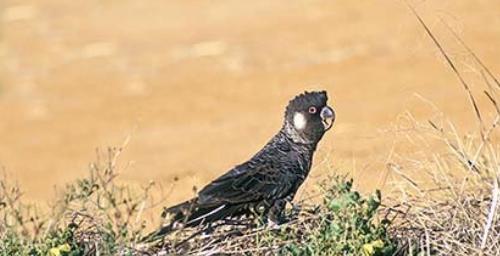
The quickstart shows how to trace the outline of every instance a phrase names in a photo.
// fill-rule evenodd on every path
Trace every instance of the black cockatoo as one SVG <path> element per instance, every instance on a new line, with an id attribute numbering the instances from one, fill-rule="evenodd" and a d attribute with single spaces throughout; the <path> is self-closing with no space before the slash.
<path id="1" fill-rule="evenodd" d="M 180 226 L 190 227 L 202 224 L 207 224 L 228 218 L 257 213 L 267 218 L 268 223 L 279 224 L 282 219 L 282 214 L 287 202 L 291 203 L 297 191 L 308 175 L 311 168 L 313 156 L 318 143 L 326 132 L 331 128 L 335 119 L 335 113 L 327 104 L 328 97 L 325 91 L 317 92 L 305 92 L 292 99 L 286 108 L 283 126 L 275 136 L 256 154 L 248 161 L 238 165 L 210 183 L 200 190 L 197 197 L 164 210 L 163 216 L 167 215 L 171 216 L 170 223 L 147 236 L 148 240 L 152 238 L 159 238 Z"/>

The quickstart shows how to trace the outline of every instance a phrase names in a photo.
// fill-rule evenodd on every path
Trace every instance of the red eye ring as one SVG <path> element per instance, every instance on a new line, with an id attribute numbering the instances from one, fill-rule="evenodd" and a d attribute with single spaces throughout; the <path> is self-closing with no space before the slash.
<path id="1" fill-rule="evenodd" d="M 308 112 L 311 114 L 315 114 L 317 111 L 316 107 L 312 106 L 310 108 L 309 106 Z"/>

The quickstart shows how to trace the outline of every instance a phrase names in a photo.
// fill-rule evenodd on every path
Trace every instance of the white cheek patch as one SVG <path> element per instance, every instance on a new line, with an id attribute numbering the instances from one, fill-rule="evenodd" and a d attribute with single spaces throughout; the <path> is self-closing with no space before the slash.
<path id="1" fill-rule="evenodd" d="M 296 112 L 293 117 L 293 121 L 294 127 L 298 130 L 302 130 L 306 127 L 307 123 L 307 121 L 305 117 L 302 113 L 298 112 Z"/>

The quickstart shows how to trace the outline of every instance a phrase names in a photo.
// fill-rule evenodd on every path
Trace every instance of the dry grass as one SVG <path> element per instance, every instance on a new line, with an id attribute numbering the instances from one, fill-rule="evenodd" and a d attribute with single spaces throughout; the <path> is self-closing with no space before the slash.
<path id="1" fill-rule="evenodd" d="M 459 80 L 468 96 L 478 124 L 478 131 L 463 136 L 454 125 L 445 119 L 440 120 L 441 125 L 429 120 L 428 125 L 414 124 L 422 129 L 413 130 L 409 133 L 420 132 L 424 129 L 431 132 L 431 136 L 421 136 L 414 134 L 406 134 L 407 137 L 420 138 L 419 145 L 435 145 L 427 140 L 436 139 L 447 149 L 442 153 L 430 147 L 422 146 L 419 158 L 400 157 L 398 163 L 390 162 L 389 166 L 400 169 L 402 165 L 417 167 L 421 177 L 428 176 L 422 184 L 405 176 L 408 185 L 401 185 L 399 195 L 391 200 L 397 206 L 386 208 L 401 213 L 392 227 L 391 232 L 395 239 L 405 241 L 405 254 L 412 255 L 419 253 L 426 255 L 500 255 L 500 232 L 499 181 L 500 175 L 499 148 L 495 138 L 498 134 L 497 130 L 500 114 L 497 97 L 500 86 L 496 77 L 479 58 L 455 32 L 448 27 L 457 40 L 473 58 L 479 67 L 478 72 L 483 76 L 485 83 L 483 92 L 496 112 L 488 124 L 485 119 L 472 92 L 471 87 L 463 77 L 456 64 L 418 13 L 410 6 L 414 14 Z"/>
<path id="2" fill-rule="evenodd" d="M 157 204 L 152 192 L 155 185 L 151 183 L 141 188 L 132 188 L 128 186 L 119 184 L 116 179 L 118 170 L 117 159 L 124 148 L 111 148 L 104 152 L 97 151 L 97 160 L 90 164 L 88 175 L 66 186 L 52 203 L 49 211 L 41 211 L 37 209 L 37 205 L 24 203 L 22 199 L 22 191 L 17 184 L 12 183 L 4 176 L 0 183 L 0 216 L 2 220 L 0 224 L 0 255 L 111 255 L 125 252 L 136 243 L 145 227 L 145 218 L 143 214 L 146 209 L 153 207 Z M 156 187 L 155 193 L 162 192 Z"/>

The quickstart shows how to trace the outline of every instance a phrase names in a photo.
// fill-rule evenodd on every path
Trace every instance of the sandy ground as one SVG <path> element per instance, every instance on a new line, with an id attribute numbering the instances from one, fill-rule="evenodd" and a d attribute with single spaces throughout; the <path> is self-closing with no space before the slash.
<path id="1" fill-rule="evenodd" d="M 31 200 L 46 200 L 53 195 L 54 189 L 84 174 L 97 149 L 120 145 L 130 134 L 131 140 L 120 160 L 123 167 L 121 181 L 141 185 L 152 180 L 168 185 L 176 176 L 180 179 L 169 201 L 179 201 L 189 196 L 193 185 L 200 186 L 251 156 L 280 128 L 284 108 L 291 97 L 307 89 L 326 89 L 337 112 L 337 123 L 321 144 L 315 162 L 327 161 L 339 170 L 352 173 L 362 190 L 367 191 L 379 186 L 388 154 L 393 147 L 411 150 L 411 146 L 400 144 L 394 139 L 394 128 L 400 124 L 402 114 L 409 110 L 419 121 L 433 116 L 436 110 L 425 101 L 432 102 L 464 131 L 474 128 L 474 117 L 463 90 L 430 41 L 402 1 L 391 0 L 369 1 L 293 0 L 270 1 L 192 0 L 150 1 L 115 0 L 64 1 L 60 0 L 26 1 L 3 0 L 1 4 L 0 79 L 0 164 L 10 176 L 18 180 Z M 500 6 L 497 0 L 455 1 L 432 0 L 413 2 L 457 61 L 479 96 L 482 77 L 466 53 L 451 36 L 445 24 L 456 30 L 498 75 L 500 71 Z M 315 168 L 310 183 L 322 177 L 321 169 Z"/>

